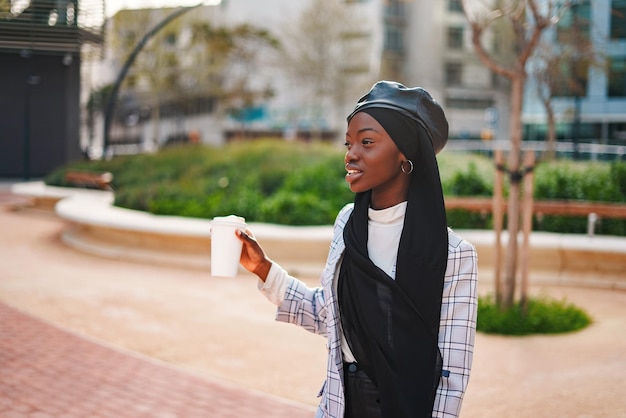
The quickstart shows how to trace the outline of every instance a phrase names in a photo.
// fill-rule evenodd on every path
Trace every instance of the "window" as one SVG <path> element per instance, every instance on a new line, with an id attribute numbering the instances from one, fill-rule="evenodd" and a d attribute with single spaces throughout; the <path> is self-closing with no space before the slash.
<path id="1" fill-rule="evenodd" d="M 460 86 L 462 83 L 462 79 L 463 65 L 460 63 L 447 63 L 445 69 L 446 84 L 449 86 Z"/>
<path id="2" fill-rule="evenodd" d="M 405 16 L 405 6 L 404 2 L 396 0 L 392 0 L 385 2 L 386 5 L 384 9 L 385 17 L 401 17 Z"/>
<path id="3" fill-rule="evenodd" d="M 401 30 L 395 27 L 387 27 L 385 31 L 385 40 L 384 38 L 385 49 L 393 51 L 402 52 L 404 49 L 403 34 Z"/>
<path id="4" fill-rule="evenodd" d="M 611 6 L 611 22 L 610 33 L 611 39 L 626 39 L 626 0 L 613 0 Z"/>
<path id="5" fill-rule="evenodd" d="M 609 136 L 608 134 L 609 139 L 609 143 L 623 145 L 621 144 L 626 144 L 626 123 L 621 123 L 609 123 L 608 126 Z"/>
<path id="6" fill-rule="evenodd" d="M 453 12 L 458 12 L 463 13 L 462 1 L 460 0 L 448 0 L 448 11 Z"/>
<path id="7" fill-rule="evenodd" d="M 582 41 L 589 41 L 590 34 L 591 12 L 590 0 L 583 0 L 581 1 L 574 1 L 570 8 L 566 11 L 557 24 L 557 38 L 559 42 L 563 42 L 578 43 Z"/>
<path id="8" fill-rule="evenodd" d="M 626 57 L 613 57 L 610 62 L 609 71 L 608 88 L 607 95 L 610 97 L 626 97 Z"/>
<path id="9" fill-rule="evenodd" d="M 463 49 L 463 39 L 464 31 L 462 27 L 448 27 L 447 36 L 448 48 L 453 49 Z"/>

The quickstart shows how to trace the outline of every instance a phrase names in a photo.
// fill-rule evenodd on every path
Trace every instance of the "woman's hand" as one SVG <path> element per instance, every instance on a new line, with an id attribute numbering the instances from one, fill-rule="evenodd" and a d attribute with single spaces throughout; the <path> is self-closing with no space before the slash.
<path id="1" fill-rule="evenodd" d="M 243 231 L 237 230 L 236 233 L 237 237 L 242 241 L 243 245 L 240 260 L 240 264 L 249 271 L 255 274 L 263 281 L 265 281 L 271 267 L 272 262 L 266 255 L 264 251 L 258 243 L 250 230 Z"/>

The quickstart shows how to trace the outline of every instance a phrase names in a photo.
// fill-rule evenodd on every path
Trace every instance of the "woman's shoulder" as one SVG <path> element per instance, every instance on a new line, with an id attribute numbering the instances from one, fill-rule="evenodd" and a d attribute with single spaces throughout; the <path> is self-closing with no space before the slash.
<path id="1" fill-rule="evenodd" d="M 458 251 L 465 251 L 463 250 L 475 251 L 474 245 L 469 242 L 450 228 L 448 226 L 448 242 L 449 252 Z"/>
<path id="2" fill-rule="evenodd" d="M 335 224 L 340 223 L 346 224 L 345 223 L 351 214 L 354 207 L 354 203 L 348 203 L 340 210 L 336 218 L 335 223 Z"/>

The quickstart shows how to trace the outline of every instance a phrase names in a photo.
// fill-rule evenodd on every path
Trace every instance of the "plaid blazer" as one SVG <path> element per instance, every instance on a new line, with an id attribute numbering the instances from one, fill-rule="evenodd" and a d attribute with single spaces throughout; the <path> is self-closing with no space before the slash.
<path id="1" fill-rule="evenodd" d="M 432 416 L 439 418 L 458 417 L 463 396 L 467 386 L 472 362 L 476 326 L 477 306 L 477 254 L 474 247 L 448 228 L 448 260 L 444 283 L 438 344 L 443 358 L 443 370 L 434 405 Z M 288 277 L 288 283 L 284 301 L 278 307 L 276 320 L 301 325 L 306 330 L 327 336 L 328 357 L 326 379 L 319 394 L 321 399 L 315 418 L 343 418 L 345 405 L 343 382 L 343 362 L 340 344 L 340 320 L 336 294 L 333 289 L 333 280 L 337 273 L 345 247 L 343 239 L 343 230 L 353 208 L 353 204 L 348 204 L 340 211 L 334 225 L 333 238 L 325 267 L 321 276 L 321 287 L 309 288 L 302 282 L 292 277 Z"/>

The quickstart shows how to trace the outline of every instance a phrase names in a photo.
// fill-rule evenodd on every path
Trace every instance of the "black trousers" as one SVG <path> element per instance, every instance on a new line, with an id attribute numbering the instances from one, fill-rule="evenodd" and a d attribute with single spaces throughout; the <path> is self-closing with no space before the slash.
<path id="1" fill-rule="evenodd" d="M 346 405 L 345 418 L 382 418 L 379 397 L 379 391 L 363 370 L 359 369 L 357 363 L 344 363 L 344 372 L 345 394 Z"/>

